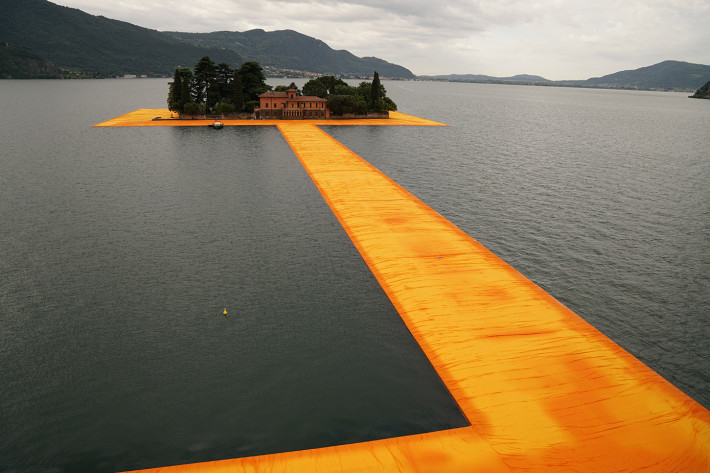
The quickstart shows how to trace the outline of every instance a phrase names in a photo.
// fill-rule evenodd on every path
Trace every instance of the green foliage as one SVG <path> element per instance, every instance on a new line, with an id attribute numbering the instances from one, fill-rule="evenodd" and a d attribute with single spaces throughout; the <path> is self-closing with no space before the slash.
<path id="1" fill-rule="evenodd" d="M 77 9 L 60 6 L 45 0 L 24 0 L 20 1 L 0 0 L 0 28 L 2 41 L 28 48 L 55 64 L 73 71 L 102 76 L 130 74 L 145 74 L 151 76 L 170 76 L 178 65 L 193 64 L 201 57 L 209 55 L 221 61 L 241 64 L 242 58 L 238 53 L 229 49 L 208 49 L 178 40 L 167 34 L 99 16 L 90 15 Z M 1 78 L 6 67 L 0 67 Z"/>
<path id="2" fill-rule="evenodd" d="M 232 113 L 245 111 L 251 113 L 259 104 L 259 95 L 271 89 L 265 82 L 261 67 L 255 62 L 246 62 L 237 70 L 232 70 L 227 63 L 216 65 L 206 56 L 198 61 L 193 72 L 188 68 L 176 69 L 169 87 L 167 102 L 171 110 L 186 114 L 209 113 Z M 333 115 L 356 114 L 365 114 L 369 112 L 382 112 L 396 109 L 394 102 L 386 96 L 385 88 L 381 84 L 363 82 L 357 87 L 350 86 L 344 81 L 333 76 L 326 76 L 308 81 L 303 88 L 304 95 L 312 96 L 317 95 L 328 100 L 327 105 Z M 294 82 L 288 86 L 278 85 L 276 91 L 299 90 Z M 377 85 L 380 97 L 374 102 L 368 101 L 372 96 L 373 85 Z"/>
<path id="3" fill-rule="evenodd" d="M 356 96 L 358 95 L 358 91 L 356 87 L 351 86 L 347 85 L 336 85 L 334 94 L 339 95 L 345 95 Z"/>
<path id="4" fill-rule="evenodd" d="M 291 82 L 288 86 L 284 85 L 278 85 L 272 90 L 279 92 L 286 92 L 289 90 L 295 90 L 297 96 L 301 96 L 302 94 L 295 82 Z"/>
<path id="5" fill-rule="evenodd" d="M 694 93 L 695 94 L 689 97 L 693 98 L 699 98 L 710 99 L 710 81 L 708 81 Z"/>
<path id="6" fill-rule="evenodd" d="M 303 88 L 303 94 L 307 96 L 317 96 L 321 98 L 327 98 L 327 95 L 336 94 L 336 88 L 339 86 L 348 86 L 348 84 L 341 79 L 331 76 L 323 76 L 312 80 L 311 80 L 306 83 Z"/>
<path id="7" fill-rule="evenodd" d="M 326 86 L 320 81 L 316 79 L 307 82 L 303 87 L 303 94 L 306 96 L 316 96 L 322 98 L 326 98 L 328 94 Z"/>
<path id="8" fill-rule="evenodd" d="M 235 107 L 237 112 L 243 112 L 245 104 L 244 95 L 243 85 L 240 78 L 238 71 L 235 70 L 233 74 L 233 78 L 230 84 L 230 88 L 231 102 Z"/>
<path id="9" fill-rule="evenodd" d="M 50 61 L 31 50 L 4 43 L 0 43 L 0 78 L 15 79 L 46 78 L 59 78 L 67 75 L 63 70 Z"/>
<path id="10" fill-rule="evenodd" d="M 386 91 L 379 79 L 379 75 L 375 71 L 372 83 L 362 82 L 356 87 L 351 86 L 342 80 L 331 76 L 325 76 L 308 81 L 303 88 L 303 94 L 309 96 L 317 96 L 328 99 L 328 107 L 332 115 L 354 114 L 364 114 L 368 112 L 383 112 L 397 109 L 396 104 L 386 95 Z"/>
<path id="11" fill-rule="evenodd" d="M 261 67 L 258 63 L 254 61 L 246 62 L 239 68 L 238 73 L 243 86 L 244 96 L 245 100 L 247 103 L 256 101 L 258 103 L 260 94 L 271 90 L 271 87 L 266 84 L 265 81 L 266 80 Z M 249 112 L 249 108 L 247 105 L 247 109 Z"/>
<path id="12" fill-rule="evenodd" d="M 216 65 L 208 56 L 203 56 L 195 66 L 193 74 L 194 74 L 192 85 L 193 87 L 193 97 L 197 103 L 206 103 L 208 108 L 219 100 L 216 79 L 217 78 Z"/>
<path id="13" fill-rule="evenodd" d="M 336 116 L 348 114 L 357 114 L 366 113 L 366 107 L 362 107 L 365 105 L 364 100 L 358 100 L 358 97 L 351 95 L 329 95 L 327 99 L 327 105 L 332 115 L 336 115 Z"/>
<path id="14" fill-rule="evenodd" d="M 169 109 L 180 113 L 184 111 L 185 103 L 194 102 L 192 90 L 193 77 L 192 72 L 189 68 L 180 68 L 175 70 L 173 82 L 169 83 L 169 91 L 167 100 Z"/>
<path id="15" fill-rule="evenodd" d="M 181 111 L 187 114 L 196 114 L 200 113 L 200 105 L 194 102 L 188 102 L 183 105 L 183 110 Z"/>
<path id="16" fill-rule="evenodd" d="M 245 105 L 244 110 L 245 112 L 250 113 L 254 111 L 259 105 L 259 100 L 254 100 L 252 101 L 247 101 Z"/>
<path id="17" fill-rule="evenodd" d="M 173 82 L 169 83 L 169 91 L 167 100 L 168 108 L 171 110 L 177 110 L 180 106 L 179 102 L 176 98 L 176 96 L 182 88 L 180 74 L 179 69 L 176 69 L 173 78 Z M 176 95 L 176 90 L 178 91 Z"/>
<path id="18" fill-rule="evenodd" d="M 229 84 L 232 78 L 234 72 L 229 64 L 222 62 L 216 66 L 216 80 L 218 95 L 221 97 L 226 97 L 230 96 L 230 89 Z"/>
<path id="19" fill-rule="evenodd" d="M 370 101 L 371 107 L 377 111 L 383 111 L 384 107 L 384 103 L 380 103 L 380 99 L 383 95 L 381 88 L 383 88 L 380 81 L 377 71 L 375 71 L 374 76 L 371 87 L 371 96 Z"/>
<path id="20" fill-rule="evenodd" d="M 234 113 L 238 112 L 237 111 L 235 106 L 229 103 L 220 103 L 218 107 L 218 113 L 227 114 Z"/>
<path id="21" fill-rule="evenodd" d="M 258 95 L 271 89 L 266 83 L 260 67 L 256 62 L 246 62 L 237 70 L 233 70 L 228 63 L 215 64 L 208 56 L 203 56 L 195 66 L 194 72 L 188 68 L 176 69 L 173 80 L 169 85 L 167 102 L 171 110 L 187 114 L 232 113 L 246 111 L 251 112 L 259 102 Z M 249 90 L 244 84 L 246 80 Z M 245 101 L 245 97 L 251 97 Z"/>

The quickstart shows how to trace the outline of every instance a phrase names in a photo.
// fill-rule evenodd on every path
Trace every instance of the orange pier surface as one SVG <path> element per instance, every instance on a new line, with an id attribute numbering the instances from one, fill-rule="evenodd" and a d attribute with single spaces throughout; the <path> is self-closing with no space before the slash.
<path id="1" fill-rule="evenodd" d="M 93 127 L 133 127 L 156 126 L 206 126 L 213 124 L 216 120 L 210 119 L 181 120 L 167 109 L 140 109 L 95 125 Z M 346 119 L 342 120 L 330 119 L 297 120 L 301 124 L 339 125 L 402 126 L 447 126 L 442 124 L 429 120 L 397 112 L 390 112 L 390 119 Z M 225 126 L 276 126 L 285 122 L 283 120 L 226 120 L 218 120 Z M 153 118 L 160 118 L 158 121 Z"/>
<path id="2" fill-rule="evenodd" d="M 277 125 L 467 418 L 471 426 L 450 430 L 325 448 L 149 469 L 141 471 L 182 472 L 656 472 L 710 472 L 710 412 L 613 342 L 438 213 L 320 129 L 317 125 L 440 125 L 408 115 L 394 113 L 389 120 L 337 121 L 240 121 L 239 125 Z M 122 116 L 96 126 L 184 126 L 184 121 L 169 120 L 153 121 L 156 109 Z"/>

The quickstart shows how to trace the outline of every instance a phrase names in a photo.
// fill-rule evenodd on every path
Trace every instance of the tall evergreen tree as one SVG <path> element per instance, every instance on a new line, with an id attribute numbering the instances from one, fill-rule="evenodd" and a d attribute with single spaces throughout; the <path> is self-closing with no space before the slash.
<path id="1" fill-rule="evenodd" d="M 254 105 L 258 102 L 260 94 L 271 90 L 271 86 L 267 85 L 265 81 L 266 80 L 261 67 L 257 62 L 254 61 L 250 62 L 245 62 L 238 71 L 243 87 L 247 111 L 252 112 Z"/>
<path id="2" fill-rule="evenodd" d="M 230 92 L 229 83 L 233 76 L 233 71 L 229 64 L 223 62 L 216 65 L 216 75 L 217 91 L 220 99 L 225 99 L 230 98 Z"/>
<path id="3" fill-rule="evenodd" d="M 238 70 L 235 70 L 233 76 L 230 86 L 232 90 L 232 102 L 235 107 L 237 112 L 243 112 L 245 103 L 244 96 L 244 90 L 242 82 Z"/>
<path id="4" fill-rule="evenodd" d="M 371 90 L 371 100 L 370 100 L 372 108 L 377 108 L 378 101 L 382 98 L 381 89 L 381 84 L 378 73 L 375 70 L 372 83 Z"/>
<path id="5" fill-rule="evenodd" d="M 215 64 L 208 56 L 204 56 L 199 60 L 194 69 L 194 77 L 193 84 L 195 99 L 196 103 L 204 103 L 209 107 L 214 104 L 214 94 L 216 86 L 216 81 L 217 73 Z"/>
<path id="6" fill-rule="evenodd" d="M 167 100 L 168 108 L 173 111 L 179 111 L 179 102 L 180 96 L 182 89 L 182 84 L 180 71 L 176 68 L 173 80 L 169 85 L 169 92 Z"/>
<path id="7" fill-rule="evenodd" d="M 185 104 L 194 102 L 192 95 L 192 82 L 193 78 L 192 71 L 188 68 L 183 68 L 180 70 L 181 82 L 181 89 L 178 103 L 179 105 L 178 112 L 183 112 Z"/>

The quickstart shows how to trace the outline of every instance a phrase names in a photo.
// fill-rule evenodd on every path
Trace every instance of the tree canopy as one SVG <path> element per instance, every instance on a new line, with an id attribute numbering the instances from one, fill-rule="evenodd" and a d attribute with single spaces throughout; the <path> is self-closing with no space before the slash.
<path id="1" fill-rule="evenodd" d="M 259 95 L 272 89 L 266 82 L 263 70 L 256 61 L 245 62 L 237 69 L 232 69 L 228 63 L 215 64 L 208 56 L 203 56 L 193 68 L 176 68 L 168 93 L 167 102 L 170 110 L 188 114 L 211 114 L 247 112 L 253 112 L 259 102 Z M 327 99 L 327 105 L 333 115 L 360 114 L 398 110 L 396 104 L 386 95 L 386 91 L 379 79 L 379 74 L 375 72 L 372 82 L 361 82 L 357 87 L 351 86 L 341 79 L 331 76 L 324 76 L 308 81 L 300 92 L 294 82 L 287 86 L 276 86 L 277 91 L 295 89 L 299 95 L 316 96 Z"/>
<path id="2" fill-rule="evenodd" d="M 690 96 L 690 98 L 699 98 L 710 99 L 710 81 L 708 81 L 695 92 L 694 95 Z"/>
<path id="3" fill-rule="evenodd" d="M 308 81 L 303 87 L 303 95 L 316 96 L 328 99 L 328 107 L 333 115 L 356 114 L 364 114 L 368 112 L 374 112 L 397 111 L 397 106 L 386 94 L 385 88 L 380 82 L 378 73 L 375 71 L 372 83 L 362 82 L 356 87 L 351 86 L 342 80 L 333 76 L 324 76 Z"/>
<path id="4" fill-rule="evenodd" d="M 238 69 L 232 69 L 230 65 L 226 63 L 215 64 L 208 56 L 203 56 L 195 66 L 194 71 L 188 68 L 179 68 L 175 70 L 173 80 L 169 85 L 169 89 L 167 101 L 170 110 L 190 114 L 230 113 L 246 111 L 251 112 L 258 103 L 258 96 L 262 93 L 272 89 L 265 82 L 263 71 L 257 62 L 246 62 Z"/>

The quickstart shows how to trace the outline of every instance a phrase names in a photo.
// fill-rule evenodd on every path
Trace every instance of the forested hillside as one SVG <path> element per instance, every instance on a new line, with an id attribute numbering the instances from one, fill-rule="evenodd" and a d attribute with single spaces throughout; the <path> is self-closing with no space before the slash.
<path id="1" fill-rule="evenodd" d="M 243 32 L 224 31 L 208 33 L 190 33 L 172 32 L 166 33 L 177 39 L 183 40 L 204 47 L 227 48 L 233 49 L 249 61 L 257 61 L 266 69 L 297 70 L 320 74 L 361 77 L 370 77 L 376 70 L 382 77 L 399 78 L 414 78 L 413 72 L 403 67 L 374 57 L 360 58 L 345 50 L 334 50 L 322 41 L 291 30 L 287 30 L 267 32 L 259 29 Z"/>
<path id="2" fill-rule="evenodd" d="M 101 76 L 131 74 L 143 74 L 151 76 L 171 76 L 177 66 L 192 65 L 205 55 L 209 55 L 217 61 L 238 64 L 242 64 L 242 57 L 232 50 L 212 50 L 191 45 L 157 31 L 102 17 L 90 15 L 80 10 L 56 5 L 45 0 L 0 0 L 0 42 L 28 49 L 58 66 L 78 72 Z M 0 69 L 0 76 L 6 73 Z"/>

